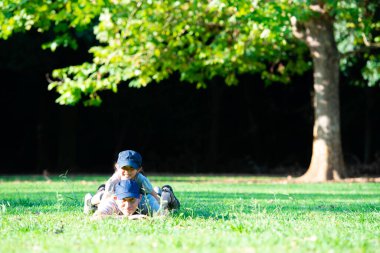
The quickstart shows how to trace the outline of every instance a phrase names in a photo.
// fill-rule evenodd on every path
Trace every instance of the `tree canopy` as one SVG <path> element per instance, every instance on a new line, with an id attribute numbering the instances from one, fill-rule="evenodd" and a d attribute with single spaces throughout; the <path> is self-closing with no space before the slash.
<path id="1" fill-rule="evenodd" d="M 288 82 L 291 75 L 305 71 L 310 65 L 304 54 L 306 47 L 293 37 L 290 18 L 295 17 L 302 22 L 319 13 L 309 8 L 313 3 L 325 2 L 327 9 L 335 19 L 336 35 L 341 53 L 348 55 L 342 61 L 342 66 L 352 63 L 357 47 L 372 46 L 380 41 L 380 37 L 373 32 L 379 30 L 380 24 L 373 21 L 378 4 L 367 1 L 293 1 L 289 0 L 275 1 L 229 1 L 223 0 L 201 1 L 174 1 L 98 0 L 88 1 L 82 0 L 72 1 L 62 0 L 54 1 L 48 0 L 30 1 L 10 0 L 1 2 L 0 22 L 1 26 L 0 36 L 5 40 L 14 33 L 37 28 L 38 32 L 54 31 L 55 38 L 42 46 L 54 50 L 59 46 L 77 47 L 76 34 L 81 31 L 92 29 L 98 42 L 89 50 L 93 55 L 93 61 L 53 71 L 54 82 L 50 84 L 49 89 L 56 89 L 61 95 L 57 101 L 62 104 L 74 104 L 84 98 L 86 105 L 96 105 L 100 103 L 99 91 L 109 89 L 116 92 L 118 83 L 128 81 L 130 87 L 143 87 L 152 82 L 158 82 L 176 72 L 180 73 L 181 80 L 196 83 L 198 87 L 204 87 L 208 80 L 221 75 L 229 85 L 238 83 L 237 75 L 244 73 L 260 73 L 264 80 Z M 369 85 L 375 85 L 379 78 L 379 62 L 378 55 L 368 55 L 363 74 Z"/>
<path id="2" fill-rule="evenodd" d="M 64 104 L 74 104 L 85 96 L 86 104 L 96 104 L 100 102 L 97 92 L 106 89 L 111 89 L 116 92 L 118 83 L 128 80 L 131 87 L 142 87 L 153 81 L 158 82 L 175 72 L 179 72 L 182 80 L 197 83 L 197 87 L 204 87 L 207 81 L 215 76 L 224 76 L 227 84 L 237 84 L 236 74 L 260 72 L 264 79 L 288 81 L 288 72 L 302 72 L 307 65 L 303 64 L 302 49 L 286 41 L 292 38 L 290 26 L 285 26 L 288 19 L 282 12 L 281 5 L 272 4 L 265 8 L 247 1 L 235 1 L 234 4 L 221 1 L 205 1 L 96 1 L 96 4 L 86 1 L 53 1 L 41 1 L 34 3 L 11 1 L 3 6 L 2 17 L 2 37 L 6 38 L 14 32 L 36 28 L 40 31 L 53 30 L 57 35 L 54 40 L 43 46 L 55 50 L 58 45 L 77 47 L 74 36 L 76 30 L 93 29 L 99 44 L 89 49 L 93 56 L 93 62 L 54 71 L 52 76 L 58 79 L 50 85 L 49 89 L 56 88 L 61 95 L 57 102 Z M 276 32 L 271 31 L 276 26 Z"/>

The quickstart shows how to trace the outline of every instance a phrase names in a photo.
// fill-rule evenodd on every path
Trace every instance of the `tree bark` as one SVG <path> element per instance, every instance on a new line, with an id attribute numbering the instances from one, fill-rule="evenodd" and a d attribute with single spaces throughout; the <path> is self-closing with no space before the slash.
<path id="1" fill-rule="evenodd" d="M 299 178 L 300 181 L 315 182 L 321 182 L 329 180 L 337 180 L 346 176 L 344 165 L 341 142 L 340 121 L 339 77 L 339 54 L 334 37 L 333 24 L 333 20 L 326 14 L 321 14 L 320 16 L 312 18 L 305 24 L 305 40 L 310 50 L 313 59 L 314 93 L 314 102 L 313 100 L 314 112 L 313 145 L 311 162 L 307 171 L 303 176 Z"/>

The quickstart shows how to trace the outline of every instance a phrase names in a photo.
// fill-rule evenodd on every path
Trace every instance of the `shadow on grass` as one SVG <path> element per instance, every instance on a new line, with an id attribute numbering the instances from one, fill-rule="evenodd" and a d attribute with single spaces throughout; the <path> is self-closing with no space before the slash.
<path id="1" fill-rule="evenodd" d="M 377 194 L 353 194 L 307 193 L 281 194 L 253 193 L 255 194 L 241 193 L 205 192 L 192 192 L 186 194 L 186 198 L 183 202 L 185 216 L 194 216 L 207 218 L 212 217 L 220 218 L 220 213 L 251 213 L 264 211 L 268 213 L 275 212 L 300 213 L 315 211 L 322 212 L 345 213 L 359 213 L 380 212 L 380 202 Z M 193 206 L 196 208 L 190 208 L 186 209 L 186 206 Z"/>
<path id="2" fill-rule="evenodd" d="M 45 177 L 41 175 L 9 175 L 11 176 L 4 175 L 0 175 L 0 183 L 3 182 L 15 182 L 13 183 L 22 182 L 60 182 L 69 181 L 76 182 L 80 181 L 91 182 L 103 182 L 109 178 L 111 174 L 105 175 L 82 175 L 74 176 L 68 175 L 67 177 L 64 173 L 60 175 L 56 175 L 47 177 Z"/>
<path id="3" fill-rule="evenodd" d="M 187 198 L 193 199 L 199 201 L 205 201 L 218 202 L 221 200 L 234 200 L 238 199 L 245 200 L 263 200 L 274 201 L 278 200 L 307 201 L 311 202 L 316 201 L 367 201 L 365 200 L 375 201 L 379 202 L 379 194 L 374 193 L 372 194 L 355 194 L 351 193 L 343 194 L 321 193 L 296 193 L 284 194 L 262 193 L 237 193 L 223 192 L 217 191 L 219 192 L 188 192 L 181 194 Z"/>
<path id="4" fill-rule="evenodd" d="M 280 194 L 256 193 L 252 194 L 244 193 L 228 193 L 227 192 L 177 192 L 177 196 L 181 202 L 181 209 L 173 216 L 186 218 L 193 217 L 223 219 L 232 219 L 234 214 L 249 214 L 262 212 L 271 213 L 281 212 L 292 213 L 322 212 L 345 213 L 359 213 L 380 212 L 380 205 L 378 194 L 348 194 L 310 193 Z M 42 192 L 32 193 L 5 194 L 0 199 L 0 205 L 6 205 L 10 213 L 31 212 L 35 212 L 42 210 L 49 212 L 65 211 L 72 210 L 77 212 L 81 212 L 84 193 L 79 192 L 56 194 L 58 193 L 40 191 Z"/>

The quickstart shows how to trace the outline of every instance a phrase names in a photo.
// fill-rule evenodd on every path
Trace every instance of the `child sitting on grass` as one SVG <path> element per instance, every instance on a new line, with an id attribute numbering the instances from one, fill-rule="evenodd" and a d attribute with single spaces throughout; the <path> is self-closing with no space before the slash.
<path id="1" fill-rule="evenodd" d="M 148 178 L 141 173 L 142 169 L 142 157 L 138 152 L 131 150 L 126 150 L 119 153 L 118 159 L 116 165 L 116 171 L 106 183 L 98 188 L 97 193 L 93 196 L 89 193 L 85 195 L 84 213 L 89 213 L 96 210 L 97 206 L 101 203 L 102 199 L 106 199 L 112 195 L 115 191 L 115 185 L 119 183 L 122 180 L 132 179 L 136 181 L 139 187 L 144 202 L 148 202 L 150 207 L 153 212 L 157 212 L 160 207 L 160 202 L 162 211 L 175 209 L 179 208 L 180 204 L 178 200 L 174 195 L 172 188 L 167 185 L 161 189 L 157 187 L 159 192 L 156 192 L 153 188 Z"/>

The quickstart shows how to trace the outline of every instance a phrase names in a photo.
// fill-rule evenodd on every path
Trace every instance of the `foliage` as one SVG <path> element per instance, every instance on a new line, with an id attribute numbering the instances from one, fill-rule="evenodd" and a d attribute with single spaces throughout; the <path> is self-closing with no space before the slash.
<path id="1" fill-rule="evenodd" d="M 26 31 L 30 30 L 34 28 L 41 32 L 46 32 L 52 29 L 56 36 L 53 41 L 43 45 L 44 48 L 49 48 L 53 51 L 59 46 L 70 46 L 77 49 L 77 44 L 74 36 L 73 29 L 80 31 L 92 27 L 94 19 L 97 19 L 107 1 L 97 0 L 95 5 L 93 1 L 80 0 L 78 1 L 56 0 L 42 0 L 34 1 L 12 0 L 4 0 L 0 2 L 1 13 L 0 11 L 0 21 L 1 27 L 0 34 L 0 38 L 7 39 L 14 33 Z"/>
<path id="2" fill-rule="evenodd" d="M 131 87 L 143 87 L 152 82 L 159 82 L 177 71 L 180 75 L 181 80 L 196 83 L 199 88 L 206 86 L 207 81 L 216 76 L 223 76 L 228 86 L 238 83 L 237 75 L 244 73 L 260 73 L 263 79 L 268 82 L 275 81 L 288 82 L 291 75 L 305 71 L 311 65 L 305 55 L 306 47 L 293 38 L 289 18 L 295 15 L 301 22 L 305 22 L 317 12 L 310 9 L 315 1 L 294 0 L 266 1 L 217 0 L 203 1 L 166 0 L 156 1 L 124 0 L 57 1 L 45 0 L 33 1 L 7 0 L 0 3 L 1 10 L 0 21 L 1 26 L 0 37 L 6 39 L 13 33 L 34 28 L 41 32 L 53 30 L 56 35 L 55 39 L 43 46 L 55 50 L 59 45 L 76 47 L 75 31 L 92 28 L 99 43 L 90 49 L 94 61 L 55 70 L 52 75 L 57 79 L 49 85 L 49 89 L 56 89 L 61 95 L 57 101 L 62 104 L 74 104 L 83 98 L 86 105 L 98 105 L 101 100 L 97 92 L 108 89 L 117 92 L 117 85 L 127 81 Z M 370 43 L 378 41 L 379 37 L 374 36 L 373 31 L 379 29 L 379 23 L 372 23 L 378 3 L 370 3 L 365 5 L 353 0 L 333 1 L 324 1 L 331 16 L 336 19 L 337 41 L 343 54 L 363 46 L 363 37 Z M 368 55 L 369 62 L 363 71 L 370 85 L 374 85 L 378 79 L 378 56 Z M 342 60 L 342 66 L 352 59 Z"/>
<path id="3" fill-rule="evenodd" d="M 68 5 L 71 1 L 59 1 L 54 6 L 47 1 L 41 1 L 36 5 L 23 4 L 16 7 L 4 4 L 6 10 L 2 20 L 3 26 L 9 27 L 1 35 L 6 38 L 13 32 L 22 29 L 29 29 L 33 26 L 43 32 L 50 27 L 63 33 L 48 45 L 53 49 L 58 45 L 75 45 L 69 33 L 72 28 L 82 29 L 90 25 L 94 17 L 98 15 L 99 23 L 93 28 L 100 45 L 92 47 L 90 51 L 94 55 L 93 62 L 57 70 L 52 75 L 59 80 L 50 84 L 50 89 L 56 88 L 61 95 L 57 102 L 65 104 L 75 104 L 84 95 L 88 104 L 96 104 L 100 102 L 97 92 L 106 89 L 110 89 L 116 92 L 118 83 L 128 80 L 131 87 L 142 87 L 153 81 L 158 82 L 175 72 L 180 72 L 181 80 L 197 83 L 197 87 L 205 87 L 206 81 L 216 76 L 223 76 L 228 85 L 237 84 L 236 75 L 242 73 L 261 73 L 264 79 L 285 82 L 289 80 L 289 73 L 300 73 L 308 67 L 303 62 L 303 48 L 291 42 L 291 28 L 287 25 L 288 19 L 283 12 L 284 4 L 241 1 L 101 1 L 95 4 L 85 1 L 79 1 Z M 41 7 L 44 11 L 40 12 Z"/>
<path id="4" fill-rule="evenodd" d="M 379 4 L 375 1 L 336 1 L 334 8 L 337 21 L 335 24 L 336 40 L 338 44 L 338 48 L 342 55 L 341 62 L 341 69 L 344 71 L 353 66 L 358 67 L 358 58 L 365 61 L 365 65 L 361 67 L 362 76 L 368 86 L 375 86 L 378 82 L 380 78 L 380 58 L 379 54 L 380 48 L 380 21 Z M 363 81 L 359 81 L 358 84 L 363 83 Z"/>
<path id="5" fill-rule="evenodd" d="M 169 183 L 174 187 L 176 195 L 181 201 L 182 207 L 180 212 L 166 219 L 157 219 L 141 221 L 118 220 L 90 221 L 89 217 L 82 213 L 82 198 L 86 192 L 94 192 L 99 184 L 104 181 L 106 177 L 55 178 L 50 181 L 28 177 L 18 177 L 17 181 L 2 177 L 0 187 L 0 235 L 2 239 L 0 246 L 0 252 L 93 252 L 103 252 L 118 251 L 124 247 L 132 251 L 155 252 L 234 252 L 243 250 L 247 252 L 328 252 L 376 252 L 380 245 L 379 184 L 367 183 L 341 184 L 274 184 L 269 182 L 267 178 L 243 177 L 236 178 L 226 177 L 150 177 L 154 185 L 163 185 Z M 263 183 L 252 184 L 251 181 Z"/>

